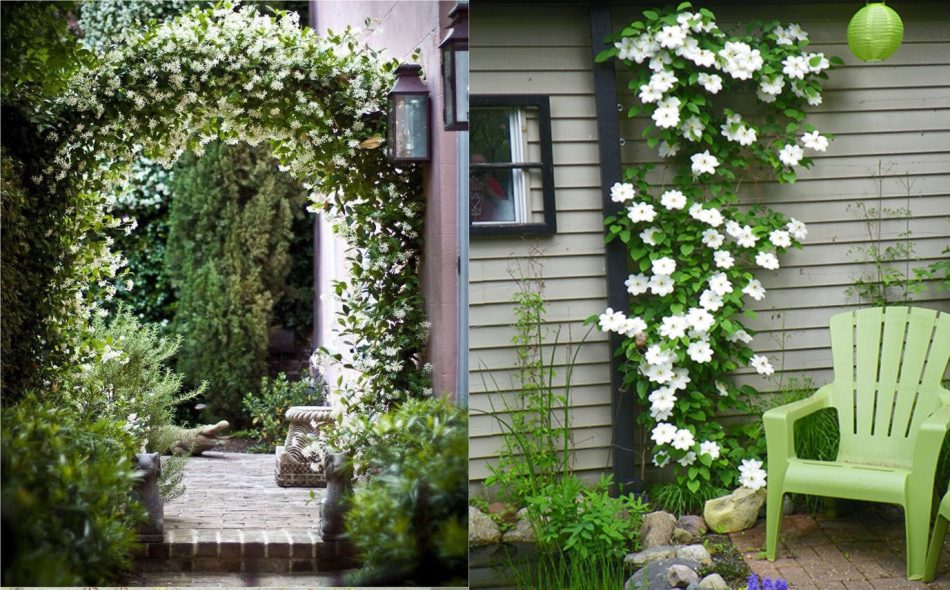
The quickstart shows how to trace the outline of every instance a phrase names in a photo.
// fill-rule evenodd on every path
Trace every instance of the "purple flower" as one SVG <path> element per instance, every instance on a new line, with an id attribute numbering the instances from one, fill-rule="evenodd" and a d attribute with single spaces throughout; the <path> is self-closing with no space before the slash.
<path id="1" fill-rule="evenodd" d="M 752 574 L 749 576 L 747 590 L 761 590 L 759 577 L 756 574 Z"/>

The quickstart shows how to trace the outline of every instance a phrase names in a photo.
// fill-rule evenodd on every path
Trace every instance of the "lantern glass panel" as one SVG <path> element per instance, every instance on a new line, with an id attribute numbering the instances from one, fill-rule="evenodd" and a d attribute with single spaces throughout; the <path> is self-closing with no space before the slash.
<path id="1" fill-rule="evenodd" d="M 452 129 L 457 121 L 457 105 L 455 84 L 457 79 L 456 74 L 456 61 L 454 58 L 455 54 L 450 47 L 443 48 L 443 62 L 442 66 L 443 78 L 444 100 L 444 123 L 447 130 Z"/>
<path id="2" fill-rule="evenodd" d="M 469 54 L 467 50 L 455 52 L 455 74 L 456 96 L 455 108 L 456 116 L 456 122 L 467 126 L 469 122 L 469 103 L 468 99 L 469 89 Z"/>
<path id="3" fill-rule="evenodd" d="M 395 134 L 394 141 L 395 159 L 402 160 L 423 160 L 428 159 L 428 139 L 427 134 L 428 112 L 428 97 L 420 95 L 394 95 L 392 99 L 394 103 L 394 128 Z"/>

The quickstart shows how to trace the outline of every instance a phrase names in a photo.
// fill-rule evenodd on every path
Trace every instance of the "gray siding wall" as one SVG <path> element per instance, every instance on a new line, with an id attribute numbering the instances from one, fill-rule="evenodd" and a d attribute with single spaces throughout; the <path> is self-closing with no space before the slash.
<path id="1" fill-rule="evenodd" d="M 769 295 L 757 305 L 758 319 L 746 323 L 759 332 L 752 345 L 758 353 L 771 356 L 778 371 L 776 381 L 766 382 L 745 370 L 735 378 L 769 392 L 783 379 L 806 375 L 818 386 L 831 380 L 828 317 L 861 304 L 845 292 L 855 279 L 871 272 L 861 252 L 877 242 L 883 247 L 894 244 L 909 227 L 918 260 L 898 264 L 905 272 L 947 257 L 941 252 L 950 245 L 950 5 L 938 2 L 907 3 L 896 7 L 905 23 L 905 43 L 890 60 L 877 64 L 863 64 L 850 54 L 845 37 L 847 23 L 856 8 L 853 3 L 783 4 L 708 2 L 721 24 L 758 19 L 799 22 L 810 35 L 813 50 L 842 57 L 846 62 L 824 82 L 824 104 L 813 109 L 808 121 L 835 138 L 810 170 L 801 170 L 797 184 L 759 183 L 757 191 L 743 195 L 747 202 L 757 199 L 808 224 L 809 234 L 803 250 L 787 253 L 781 270 L 757 272 Z M 550 93 L 558 210 L 558 235 L 537 240 L 543 251 L 550 326 L 562 325 L 561 342 L 585 334 L 581 321 L 606 307 L 597 140 L 587 7 L 494 5 L 473 6 L 471 24 L 471 93 Z M 493 411 L 488 390 L 511 390 L 510 368 L 514 363 L 511 299 L 515 287 L 507 273 L 513 259 L 524 255 L 535 241 L 496 237 L 472 239 L 470 294 L 471 479 L 483 479 L 488 473 L 486 464 L 501 445 L 495 420 L 479 413 Z M 571 398 L 577 469 L 597 471 L 610 467 L 610 432 L 609 351 L 602 335 L 594 331 L 581 350 Z M 643 121 L 621 120 L 622 156 L 626 166 L 658 159 L 640 138 Z M 861 201 L 868 207 L 911 210 L 910 218 L 870 224 L 872 237 L 857 205 Z M 931 282 L 914 304 L 950 312 L 950 294 Z M 635 19 L 645 6 L 618 6 L 614 12 L 615 31 Z M 637 102 L 627 87 L 629 73 L 618 67 L 618 101 L 627 109 Z M 502 397 L 491 396 L 497 409 L 503 407 Z"/>

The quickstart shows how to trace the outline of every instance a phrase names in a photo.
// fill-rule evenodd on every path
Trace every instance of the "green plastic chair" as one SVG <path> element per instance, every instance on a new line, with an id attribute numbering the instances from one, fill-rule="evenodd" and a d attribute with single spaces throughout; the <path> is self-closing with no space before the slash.
<path id="1" fill-rule="evenodd" d="M 925 572 L 923 581 L 928 582 L 934 580 L 948 525 L 948 519 L 950 519 L 950 490 L 944 496 L 940 504 L 936 520 L 934 526 L 933 535 L 928 553 Z"/>
<path id="2" fill-rule="evenodd" d="M 898 504 L 904 507 L 907 544 L 907 578 L 913 580 L 924 577 L 936 465 L 945 433 L 950 425 L 950 392 L 939 385 L 950 360 L 950 315 L 918 308 L 892 307 L 868 309 L 835 315 L 830 322 L 834 380 L 807 399 L 767 411 L 764 420 L 768 449 L 767 558 L 774 561 L 777 550 L 784 493 L 796 493 Z M 824 408 L 836 408 L 841 435 L 838 454 L 834 462 L 806 460 L 795 457 L 794 421 Z"/>

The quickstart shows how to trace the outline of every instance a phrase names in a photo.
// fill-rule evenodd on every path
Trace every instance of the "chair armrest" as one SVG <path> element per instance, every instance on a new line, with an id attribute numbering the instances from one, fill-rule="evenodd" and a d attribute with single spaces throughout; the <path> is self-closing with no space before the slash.
<path id="1" fill-rule="evenodd" d="M 928 483 L 932 486 L 937 464 L 945 436 L 950 427 L 950 405 L 944 405 L 937 409 L 921 423 L 917 439 L 915 444 L 913 466 L 915 480 L 923 484 Z"/>
<path id="2" fill-rule="evenodd" d="M 784 459 L 790 457 L 795 457 L 794 432 L 794 423 L 801 418 L 825 408 L 832 407 L 831 395 L 834 383 L 822 387 L 814 394 L 808 398 L 771 409 L 765 412 L 763 416 L 768 452 L 771 466 L 772 457 Z"/>

